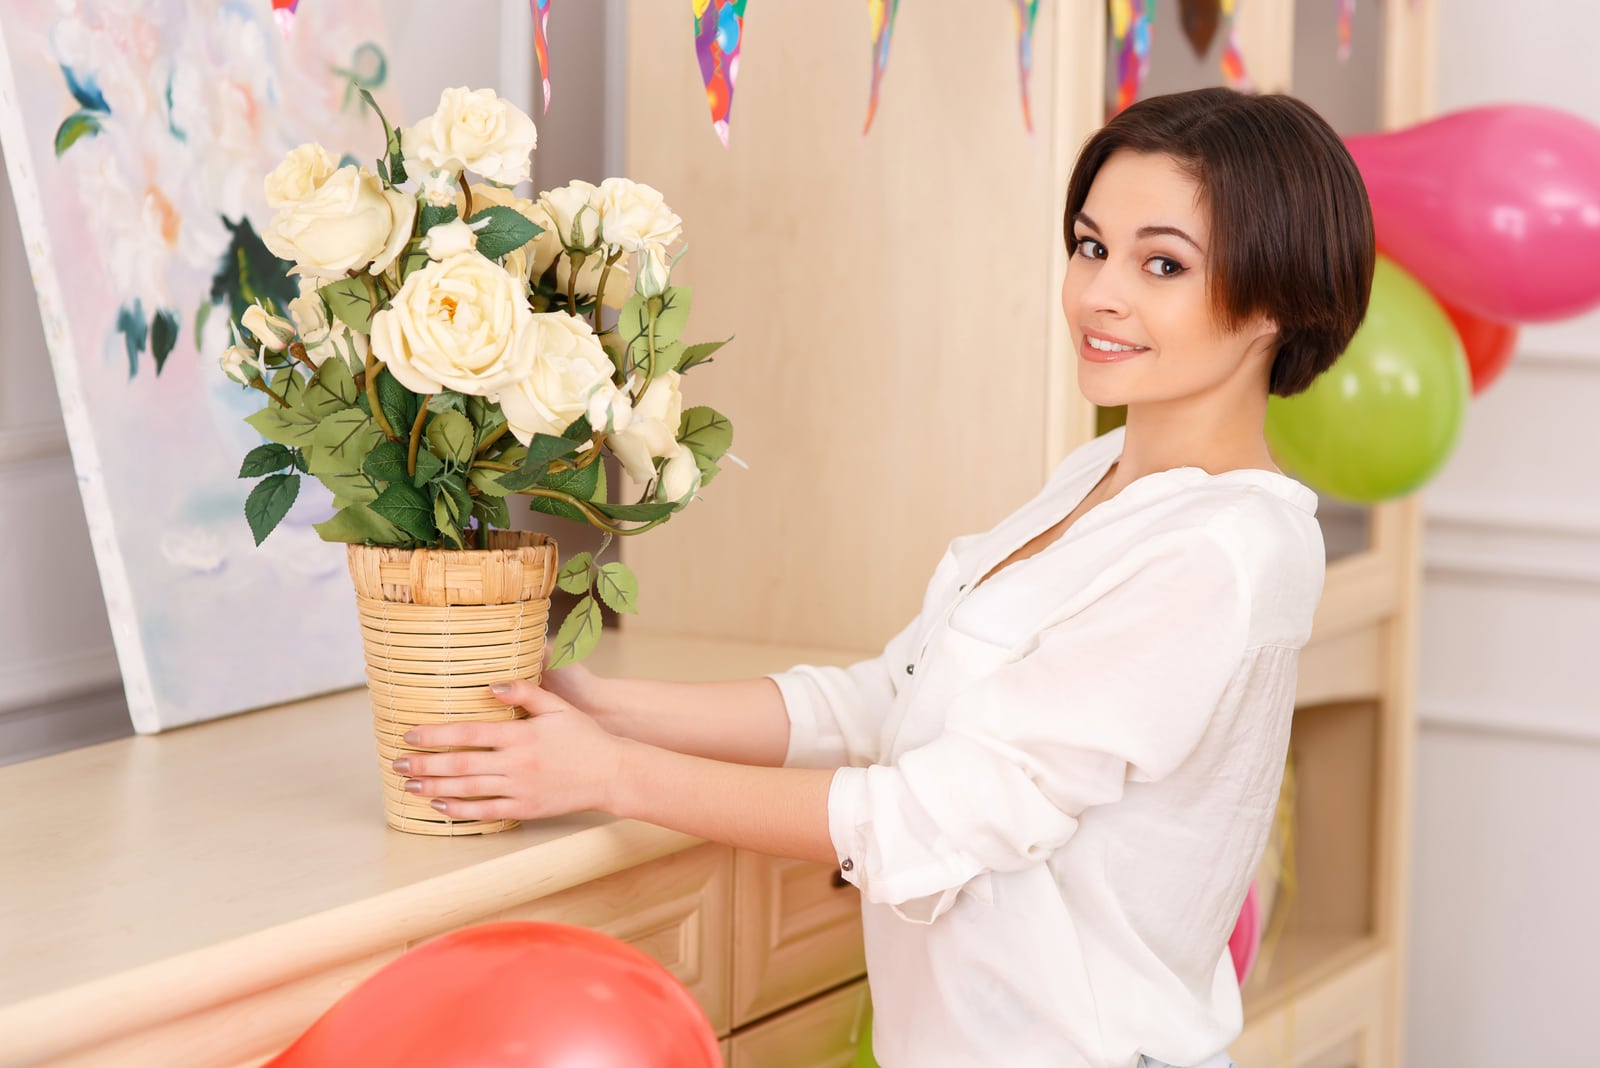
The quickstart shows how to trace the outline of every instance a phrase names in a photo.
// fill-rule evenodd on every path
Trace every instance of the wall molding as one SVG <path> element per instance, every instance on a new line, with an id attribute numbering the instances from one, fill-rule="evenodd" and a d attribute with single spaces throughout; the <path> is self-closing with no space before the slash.
<path id="1" fill-rule="evenodd" d="M 68 439 L 64 428 L 58 421 L 18 427 L 0 427 L 0 465 L 69 456 Z"/>
<path id="2" fill-rule="evenodd" d="M 33 657 L 24 663 L 0 664 L 0 714 L 45 703 L 59 701 L 71 696 L 116 685 L 120 693 L 121 675 L 114 648 L 110 645 L 48 657 Z"/>
<path id="3" fill-rule="evenodd" d="M 119 684 L 28 707 L 0 710 L 0 765 L 15 763 L 129 736 L 133 733 L 126 697 Z"/>
<path id="4" fill-rule="evenodd" d="M 1424 497 L 1422 558 L 1424 573 L 1600 586 L 1600 507 L 1575 497 L 1556 504 L 1547 499 L 1479 501 L 1458 493 Z"/>
<path id="5" fill-rule="evenodd" d="M 1419 701 L 1418 722 L 1423 730 L 1439 730 L 1564 743 L 1576 743 L 1600 746 L 1600 706 L 1588 708 L 1572 705 L 1536 703 L 1515 707 L 1504 701 L 1437 699 Z"/>

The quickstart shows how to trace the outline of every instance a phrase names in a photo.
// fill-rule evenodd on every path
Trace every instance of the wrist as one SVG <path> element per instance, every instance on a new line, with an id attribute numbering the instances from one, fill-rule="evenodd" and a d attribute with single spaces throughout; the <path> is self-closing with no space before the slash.
<path id="1" fill-rule="evenodd" d="M 645 748 L 643 744 L 622 736 L 613 736 L 610 748 L 610 767 L 604 788 L 606 792 L 600 809 L 620 818 L 636 818 L 633 800 L 636 795 L 634 788 L 638 750 Z"/>

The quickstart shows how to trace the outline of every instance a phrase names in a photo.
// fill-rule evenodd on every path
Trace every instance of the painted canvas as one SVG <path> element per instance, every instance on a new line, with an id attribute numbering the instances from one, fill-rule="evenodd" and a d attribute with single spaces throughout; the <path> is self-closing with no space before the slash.
<path id="1" fill-rule="evenodd" d="M 383 146 L 382 126 L 360 98 L 366 87 L 392 117 L 398 110 L 385 91 L 387 61 L 377 0 L 305 5 L 284 33 L 268 0 L 7 0 L 0 30 L 0 143 L 10 173 L 135 729 L 147 733 L 361 683 L 359 634 L 342 545 L 323 543 L 310 526 L 330 513 L 325 491 L 311 481 L 274 537 L 255 548 L 242 509 L 249 484 L 237 479 L 239 458 L 259 440 L 242 420 L 260 401 L 220 374 L 217 359 L 229 342 L 229 320 L 256 298 L 286 304 L 299 290 L 258 236 L 268 217 L 261 179 L 292 147 L 311 139 L 369 165 Z"/>

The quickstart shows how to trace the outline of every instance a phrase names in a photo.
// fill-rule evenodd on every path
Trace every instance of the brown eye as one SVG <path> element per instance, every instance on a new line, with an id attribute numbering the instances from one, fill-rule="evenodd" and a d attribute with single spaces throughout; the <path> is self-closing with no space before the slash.
<path id="1" fill-rule="evenodd" d="M 1104 259 L 1106 252 L 1104 245 L 1091 238 L 1079 237 L 1075 239 L 1078 244 L 1078 252 L 1090 259 Z"/>
<path id="2" fill-rule="evenodd" d="M 1156 267 L 1148 272 L 1160 277 L 1169 278 L 1182 273 L 1186 268 L 1179 262 L 1170 258 L 1162 256 L 1156 256 L 1147 261 L 1147 270 L 1152 263 Z"/>

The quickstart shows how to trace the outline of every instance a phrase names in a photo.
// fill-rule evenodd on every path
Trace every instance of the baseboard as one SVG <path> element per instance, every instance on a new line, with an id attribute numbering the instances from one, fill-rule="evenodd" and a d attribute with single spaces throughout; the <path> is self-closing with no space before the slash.
<path id="1" fill-rule="evenodd" d="M 28 706 L 0 711 L 0 765 L 15 763 L 128 736 L 133 733 L 125 695 L 119 685 Z"/>
<path id="2" fill-rule="evenodd" d="M 1565 743 L 1600 745 L 1600 708 L 1538 703 L 1514 707 L 1504 702 L 1425 700 L 1418 705 L 1418 722 L 1422 729 L 1437 729 Z"/>

